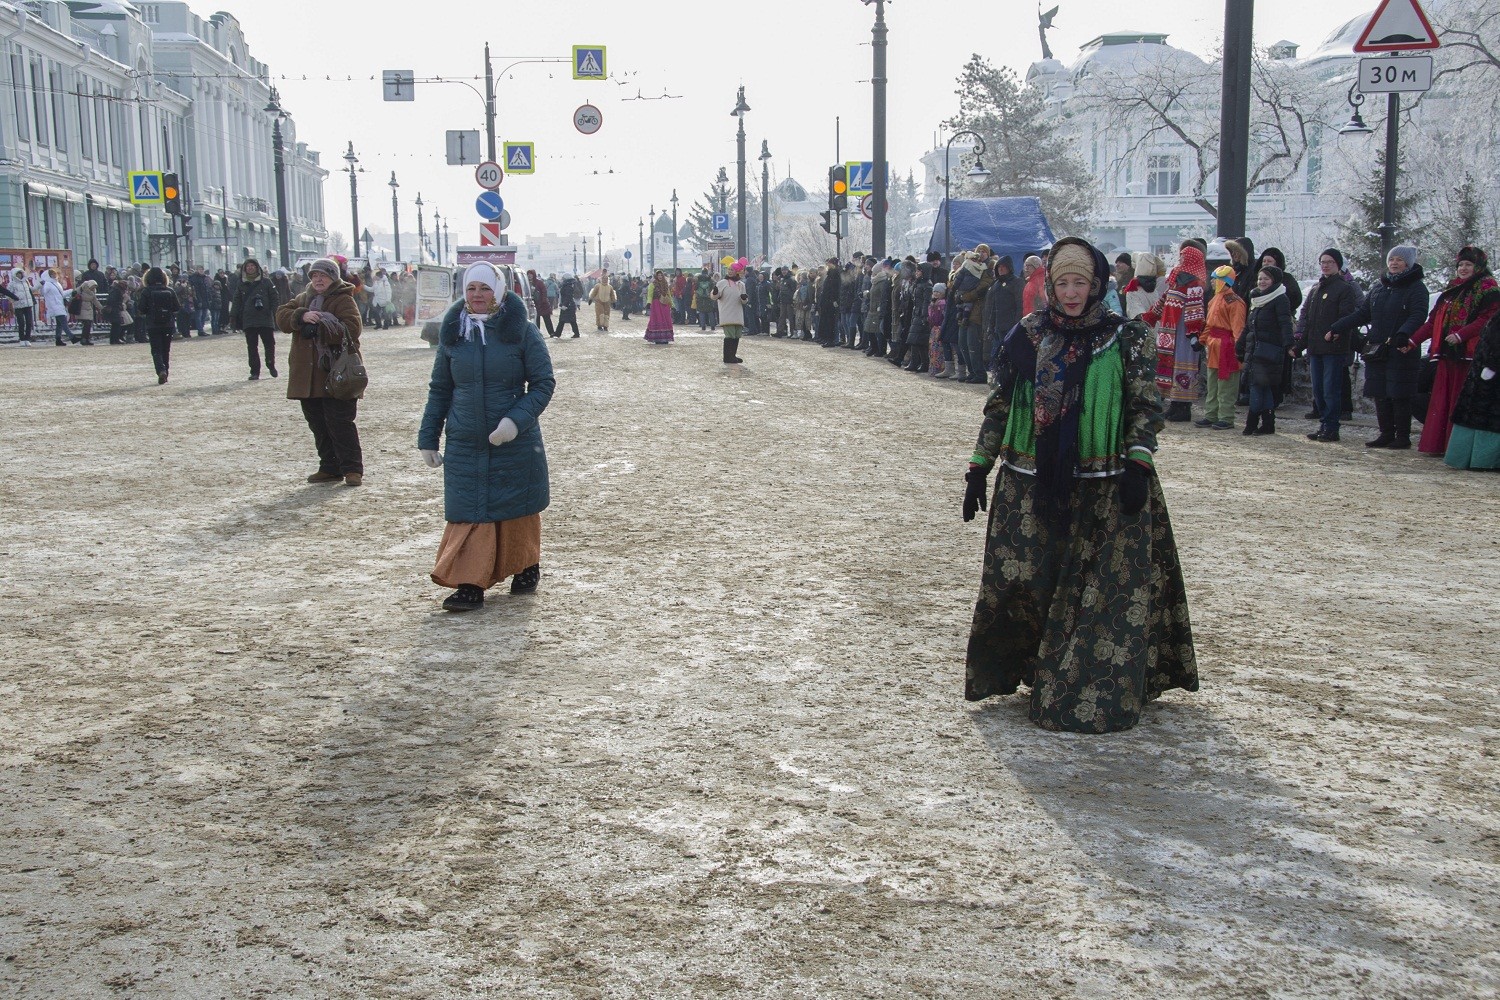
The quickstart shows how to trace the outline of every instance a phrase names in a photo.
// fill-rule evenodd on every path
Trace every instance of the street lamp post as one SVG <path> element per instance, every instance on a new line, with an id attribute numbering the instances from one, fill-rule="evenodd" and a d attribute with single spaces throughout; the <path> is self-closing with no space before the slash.
<path id="1" fill-rule="evenodd" d="M 642 218 L 638 224 L 638 231 L 639 239 L 638 252 L 639 254 L 637 266 L 638 272 L 644 274 L 645 258 L 644 235 L 644 219 Z"/>
<path id="2" fill-rule="evenodd" d="M 655 268 L 655 261 L 656 225 L 657 213 L 653 204 L 650 209 L 651 227 L 653 238 L 649 248 L 649 261 L 651 270 L 654 274 Z"/>
<path id="3" fill-rule="evenodd" d="M 397 192 L 399 185 L 394 171 L 392 171 L 391 178 L 388 183 L 392 191 L 393 233 L 395 259 L 399 262 L 401 258 L 401 249 L 399 227 L 399 210 Z"/>
<path id="4" fill-rule="evenodd" d="M 763 172 L 762 183 L 762 261 L 769 261 L 769 169 L 768 165 L 771 158 L 767 140 L 762 140 L 762 149 L 758 158 L 762 163 Z"/>
<path id="5" fill-rule="evenodd" d="M 672 206 L 672 227 L 673 231 L 672 252 L 672 267 L 675 272 L 678 268 L 678 224 L 677 207 L 679 199 L 676 191 L 674 187 L 670 201 Z"/>
<path id="6" fill-rule="evenodd" d="M 744 122 L 745 113 L 751 110 L 745 99 L 745 89 L 742 84 L 738 89 L 737 104 L 731 114 L 739 119 L 737 134 L 737 209 L 736 232 L 737 258 L 746 256 L 748 243 L 746 175 L 746 136 Z"/>
<path id="7" fill-rule="evenodd" d="M 346 161 L 350 180 L 352 226 L 351 235 L 351 242 L 358 240 L 360 231 L 357 198 L 357 171 L 359 160 L 354 151 L 351 140 L 343 157 Z"/>
<path id="8" fill-rule="evenodd" d="M 576 242 L 572 249 L 572 264 L 574 273 L 576 274 L 578 270 L 578 246 Z"/>
<path id="9" fill-rule="evenodd" d="M 886 142 L 886 66 L 887 28 L 884 17 L 884 0 L 862 0 L 866 5 L 875 4 L 876 14 L 872 35 L 873 66 L 872 81 L 873 98 L 872 147 L 874 180 L 871 197 L 872 237 L 872 252 L 877 259 L 886 256 L 886 209 L 888 193 Z"/>
<path id="10" fill-rule="evenodd" d="M 425 234 L 423 218 L 423 201 L 419 191 L 415 203 L 418 213 L 418 264 L 425 263 L 424 253 L 425 249 Z"/>
<path id="11" fill-rule="evenodd" d="M 1381 241 L 1382 260 L 1388 259 L 1390 251 L 1395 244 L 1395 209 L 1397 193 L 1396 185 L 1399 148 L 1398 128 L 1399 96 L 1395 93 L 1388 94 L 1384 168 L 1383 217 L 1379 229 Z M 1357 92 L 1358 80 L 1350 86 L 1347 99 L 1352 112 L 1350 121 L 1338 129 L 1340 135 L 1367 135 L 1373 131 L 1363 120 L 1360 109 L 1365 99 L 1363 94 Z"/>
<path id="12" fill-rule="evenodd" d="M 944 243 L 944 252 L 950 263 L 952 254 L 951 237 L 951 201 L 950 192 L 951 170 L 951 147 L 954 141 L 963 136 L 972 136 L 977 142 L 975 165 L 967 172 L 966 177 L 980 181 L 992 175 L 982 164 L 982 156 L 987 150 L 982 136 L 971 130 L 962 130 L 951 136 L 945 147 L 944 201 L 943 206 L 945 236 Z M 872 212 L 877 210 L 879 206 L 871 204 Z"/>
<path id="13" fill-rule="evenodd" d="M 583 258 L 583 270 L 585 274 L 589 271 L 588 256 L 588 247 L 586 234 L 584 234 L 581 243 Z"/>
<path id="14" fill-rule="evenodd" d="M 279 103 L 279 95 L 276 88 L 271 87 L 269 103 L 264 110 L 273 115 L 273 159 L 277 206 L 280 265 L 290 268 L 289 233 L 287 207 L 284 146 L 280 123 L 285 114 Z M 227 219 L 224 224 L 226 228 L 226 261 L 228 260 L 227 245 Z"/>
<path id="15" fill-rule="evenodd" d="M 596 235 L 597 243 L 596 247 L 599 266 L 603 268 L 602 241 L 602 228 L 599 228 Z"/>

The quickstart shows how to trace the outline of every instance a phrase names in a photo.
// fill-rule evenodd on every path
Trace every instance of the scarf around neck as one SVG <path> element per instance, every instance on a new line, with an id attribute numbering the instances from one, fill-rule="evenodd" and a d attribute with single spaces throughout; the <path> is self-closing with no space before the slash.
<path id="1" fill-rule="evenodd" d="M 1264 305 L 1274 301 L 1278 298 L 1285 296 L 1286 290 L 1285 286 L 1278 284 L 1274 288 L 1263 293 L 1257 292 L 1252 295 L 1248 308 L 1253 311 Z"/>

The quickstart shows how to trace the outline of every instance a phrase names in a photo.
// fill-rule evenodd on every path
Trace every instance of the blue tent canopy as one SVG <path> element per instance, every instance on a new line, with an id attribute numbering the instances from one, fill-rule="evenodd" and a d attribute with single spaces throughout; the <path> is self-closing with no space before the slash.
<path id="1" fill-rule="evenodd" d="M 972 248 L 981 243 L 987 244 L 996 255 L 1011 256 L 1015 270 L 1018 274 L 1025 257 L 1050 247 L 1055 240 L 1037 197 L 997 197 L 974 199 L 954 199 L 951 203 L 951 249 L 953 253 Z M 928 248 L 948 255 L 949 247 L 943 244 L 950 204 L 946 198 L 940 206 Z"/>

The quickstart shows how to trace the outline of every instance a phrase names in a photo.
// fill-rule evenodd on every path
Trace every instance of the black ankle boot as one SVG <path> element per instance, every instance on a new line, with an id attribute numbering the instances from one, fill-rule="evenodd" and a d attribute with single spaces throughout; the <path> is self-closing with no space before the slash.
<path id="1" fill-rule="evenodd" d="M 442 607 L 448 611 L 459 612 L 476 610 L 482 606 L 484 599 L 484 590 L 478 586 L 465 584 L 458 587 L 443 603 Z"/>
<path id="2" fill-rule="evenodd" d="M 529 594 L 535 592 L 538 586 L 540 577 L 540 564 L 536 564 L 516 574 L 512 578 L 510 592 L 514 595 Z"/>
<path id="3" fill-rule="evenodd" d="M 1260 419 L 1260 414 L 1253 411 L 1247 414 L 1245 429 L 1242 432 L 1242 436 L 1250 436 L 1258 433 L 1258 427 Z"/>
<path id="4" fill-rule="evenodd" d="M 1263 435 L 1270 435 L 1275 433 L 1275 410 L 1262 414 L 1260 426 L 1257 433 Z"/>

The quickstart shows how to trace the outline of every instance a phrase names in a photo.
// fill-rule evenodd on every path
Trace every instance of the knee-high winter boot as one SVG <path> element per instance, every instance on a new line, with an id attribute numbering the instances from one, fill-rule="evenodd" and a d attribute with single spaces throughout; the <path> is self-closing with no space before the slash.
<path id="1" fill-rule="evenodd" d="M 1411 425 L 1413 406 L 1411 397 L 1391 399 L 1392 421 L 1391 429 L 1394 439 L 1388 448 L 1402 450 L 1411 448 Z"/>
<path id="2" fill-rule="evenodd" d="M 1257 433 L 1263 435 L 1270 435 L 1275 433 L 1275 422 L 1276 416 L 1274 409 L 1261 414 L 1261 421 Z"/>
<path id="3" fill-rule="evenodd" d="M 1242 432 L 1242 436 L 1250 436 L 1259 433 L 1258 428 L 1260 418 L 1260 414 L 1256 411 L 1251 411 L 1247 413 L 1245 429 Z"/>
<path id="4" fill-rule="evenodd" d="M 1389 448 L 1395 439 L 1393 431 L 1394 423 L 1392 399 L 1377 397 L 1374 402 L 1379 430 L 1378 437 L 1365 443 L 1367 448 Z"/>

